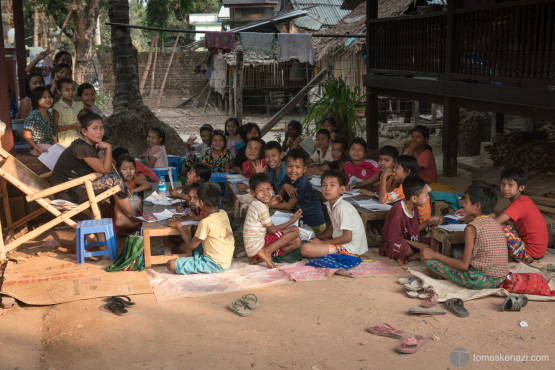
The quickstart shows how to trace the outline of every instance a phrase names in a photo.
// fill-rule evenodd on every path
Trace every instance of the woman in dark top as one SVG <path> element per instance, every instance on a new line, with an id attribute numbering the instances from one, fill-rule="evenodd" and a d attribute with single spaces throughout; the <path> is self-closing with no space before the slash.
<path id="1" fill-rule="evenodd" d="M 116 226 L 129 226 L 129 222 L 136 223 L 133 219 L 135 213 L 132 209 L 121 177 L 112 169 L 112 149 L 111 145 L 103 141 L 104 129 L 102 119 L 98 114 L 87 112 L 79 115 L 82 137 L 74 141 L 61 154 L 53 170 L 51 184 L 56 185 L 93 173 L 100 174 L 92 183 L 95 194 L 99 194 L 112 187 L 118 186 L 122 189 L 113 196 L 114 200 L 123 212 L 122 217 L 116 220 Z M 55 195 L 59 199 L 64 199 L 78 204 L 82 203 L 88 199 L 87 193 L 84 184 Z M 101 154 L 101 150 L 106 152 Z"/>

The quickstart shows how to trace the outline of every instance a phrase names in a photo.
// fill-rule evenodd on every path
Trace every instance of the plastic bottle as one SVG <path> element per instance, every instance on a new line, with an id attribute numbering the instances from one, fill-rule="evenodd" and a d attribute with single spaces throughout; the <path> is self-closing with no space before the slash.
<path id="1" fill-rule="evenodd" d="M 166 183 L 163 177 L 161 177 L 160 181 L 158 184 L 158 193 L 163 196 L 165 197 L 167 192 L 167 188 Z"/>

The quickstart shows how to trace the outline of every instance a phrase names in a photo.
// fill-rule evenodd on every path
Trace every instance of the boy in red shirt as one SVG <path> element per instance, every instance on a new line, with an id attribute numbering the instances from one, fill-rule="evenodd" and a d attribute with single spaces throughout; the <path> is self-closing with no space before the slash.
<path id="1" fill-rule="evenodd" d="M 516 260 L 529 264 L 544 257 L 547 248 L 548 238 L 548 234 L 546 224 L 540 212 L 532 200 L 526 196 L 522 194 L 526 186 L 527 181 L 527 177 L 524 171 L 519 168 L 506 168 L 501 175 L 501 184 L 500 189 L 503 197 L 509 199 L 511 203 L 496 219 L 501 225 L 510 220 L 516 226 L 517 232 L 510 225 L 504 225 L 503 228 L 507 241 L 507 245 L 509 252 L 509 256 Z"/>

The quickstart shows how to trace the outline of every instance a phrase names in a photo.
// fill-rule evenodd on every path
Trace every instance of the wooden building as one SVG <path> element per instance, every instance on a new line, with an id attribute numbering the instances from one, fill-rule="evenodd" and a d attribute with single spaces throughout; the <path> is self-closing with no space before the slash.
<path id="1" fill-rule="evenodd" d="M 378 18 L 381 2 L 377 0 L 366 0 L 367 14 L 366 73 L 364 77 L 364 86 L 374 93 L 367 98 L 367 134 L 370 148 L 378 148 L 378 94 L 406 99 L 436 103 L 444 106 L 443 131 L 443 173 L 448 176 L 456 176 L 459 126 L 459 112 L 461 107 L 477 110 L 496 113 L 496 132 L 503 132 L 503 113 L 555 121 L 555 1 L 541 0 L 502 0 L 483 2 L 459 0 L 447 0 L 447 10 L 408 16 L 385 18 Z"/>

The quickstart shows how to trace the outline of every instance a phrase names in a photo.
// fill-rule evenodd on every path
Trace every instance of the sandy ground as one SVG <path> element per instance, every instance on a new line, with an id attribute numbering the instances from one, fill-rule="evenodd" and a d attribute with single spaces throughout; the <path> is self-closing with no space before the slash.
<path id="1" fill-rule="evenodd" d="M 44 307 L 19 306 L 5 310 L 0 309 L 0 369 L 183 369 L 244 368 L 335 369 L 413 368 L 456 369 L 454 348 L 462 348 L 470 354 L 468 364 L 457 363 L 468 369 L 479 368 L 552 368 L 555 361 L 553 303 L 531 302 L 520 312 L 500 312 L 501 297 L 489 297 L 465 303 L 471 315 L 467 318 L 458 318 L 451 314 L 426 318 L 409 316 L 406 311 L 421 302 L 406 297 L 395 282 L 400 277 L 409 275 L 399 268 L 396 276 L 353 279 L 335 276 L 328 281 L 297 283 L 255 290 L 263 306 L 249 317 L 241 318 L 227 310 L 226 306 L 246 292 L 241 292 L 157 303 L 153 295 L 137 295 L 132 298 L 138 304 L 125 316 L 120 317 L 102 310 L 103 299 L 94 299 Z M 426 335 L 429 339 L 416 354 L 401 355 L 394 349 L 400 342 L 394 339 L 374 336 L 366 332 L 367 326 L 387 322 L 410 333 Z M 40 254 L 71 253 L 74 248 L 74 233 L 62 230 L 55 233 L 61 246 L 42 249 Z M 37 248 L 29 252 L 26 247 L 42 243 L 38 241 L 22 246 L 13 258 L 38 258 Z M 470 183 L 470 178 L 464 177 L 442 179 L 462 190 Z M 521 356 L 491 362 L 475 355 L 504 355 Z M 532 355 L 550 356 L 541 362 L 532 361 Z M 528 327 L 519 326 L 520 321 L 527 321 Z M 185 126 L 180 133 L 189 134 Z"/>

